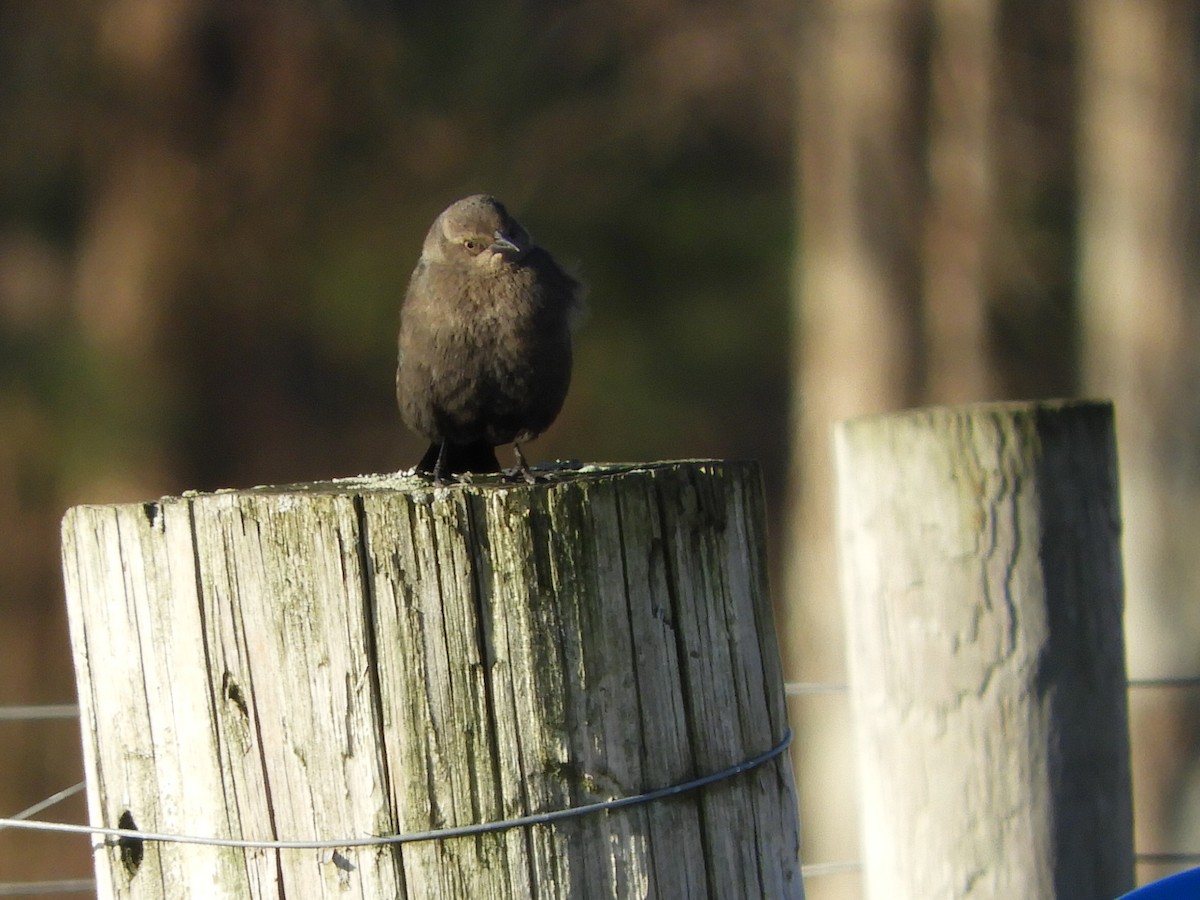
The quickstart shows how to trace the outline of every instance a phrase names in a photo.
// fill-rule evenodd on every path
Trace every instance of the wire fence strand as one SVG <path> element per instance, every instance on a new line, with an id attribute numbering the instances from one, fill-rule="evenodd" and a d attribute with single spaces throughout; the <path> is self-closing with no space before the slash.
<path id="1" fill-rule="evenodd" d="M 79 713 L 79 707 L 75 704 L 46 704 L 42 705 L 26 705 L 0 706 L 0 721 L 18 721 L 59 720 L 78 719 Z"/>
<path id="2" fill-rule="evenodd" d="M 70 787 L 59 791 L 47 798 L 9 817 L 11 821 L 18 822 L 27 820 L 32 816 L 73 796 L 83 791 L 86 786 L 86 782 L 80 782 Z M 10 826 L 0 823 L 0 831 Z"/>
<path id="3" fill-rule="evenodd" d="M 0 883 L 0 897 L 35 896 L 39 895 L 94 892 L 96 887 L 95 879 L 64 879 L 53 881 L 23 882 L 10 882 Z"/>
<path id="4" fill-rule="evenodd" d="M 62 833 L 87 833 L 129 837 L 145 840 L 179 840 L 180 836 L 155 834 L 82 825 L 29 821 L 31 817 L 83 791 L 86 782 L 79 782 L 40 801 L 6 819 L 0 819 L 0 829 L 18 827 Z M 79 705 L 62 703 L 0 706 L 0 722 L 78 720 Z M 33 896 L 60 893 L 85 893 L 96 889 L 93 879 L 61 879 L 50 881 L 0 883 L 0 897 Z M 1200 688 L 1200 676 L 1128 678 L 1127 685 L 1130 690 L 1185 688 Z M 794 697 L 847 694 L 850 686 L 843 682 L 793 682 L 784 685 L 786 695 Z M 1135 852 L 1135 863 L 1154 865 L 1200 865 L 1200 852 Z M 840 861 L 802 865 L 804 879 L 861 872 L 862 861 Z M 664 796 L 710 783 L 717 778 L 710 776 L 694 784 L 677 785 L 643 795 L 574 808 L 586 812 L 627 805 L 643 796 Z M 273 842 L 198 840 L 184 836 L 183 840 L 232 846 L 319 849 L 335 845 L 329 842 Z M 363 839 L 335 844 L 339 847 L 386 842 L 397 843 L 409 840 L 426 840 L 441 836 L 455 836 L 455 832 L 481 826 L 469 826 L 462 829 L 445 829 L 440 832 Z M 495 824 L 496 828 L 549 823 L 574 811 L 565 810 Z M 762 757 L 771 758 L 786 749 L 791 737 L 790 730 L 783 741 Z M 742 764 L 748 768 L 767 760 L 757 758 Z M 722 778 L 730 775 L 714 773 Z"/>
<path id="5" fill-rule="evenodd" d="M 748 772 L 784 754 L 792 740 L 792 731 L 788 728 L 781 739 L 769 750 L 716 772 L 680 783 L 628 796 L 497 821 L 409 833 L 364 837 L 348 837 L 325 840 L 252 840 L 153 832 L 130 829 L 28 820 L 29 810 L 10 818 L 0 818 L 0 829 L 8 827 L 40 831 L 96 835 L 145 841 L 270 850 L 328 850 L 433 841 L 491 833 L 519 827 L 554 823 L 566 819 L 650 803 L 687 793 Z M 58 793 L 67 797 L 81 786 L 77 786 Z M 53 804 L 43 801 L 30 809 Z"/>

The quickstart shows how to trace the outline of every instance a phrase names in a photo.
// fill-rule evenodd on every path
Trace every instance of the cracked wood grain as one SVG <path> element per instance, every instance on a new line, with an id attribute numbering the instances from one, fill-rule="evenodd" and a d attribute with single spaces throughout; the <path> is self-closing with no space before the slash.
<path id="1" fill-rule="evenodd" d="M 63 555 L 74 655 L 79 679 L 91 821 L 110 825 L 127 813 L 141 830 L 269 840 L 359 838 L 489 822 L 639 793 L 716 771 L 770 749 L 787 727 L 763 553 L 763 512 L 758 470 L 752 463 L 690 462 L 593 468 L 534 486 L 490 483 L 435 488 L 417 479 L 385 477 L 164 498 L 156 503 L 75 507 L 63 519 Z M 136 865 L 117 846 L 95 846 L 100 898 L 551 898 L 802 897 L 794 791 L 787 757 L 691 795 L 568 821 L 440 841 L 328 851 L 227 849 L 146 842 Z"/>

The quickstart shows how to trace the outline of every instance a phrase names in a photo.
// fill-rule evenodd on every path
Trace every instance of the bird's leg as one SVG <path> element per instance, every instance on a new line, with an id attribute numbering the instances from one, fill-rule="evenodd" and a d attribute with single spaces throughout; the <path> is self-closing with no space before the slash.
<path id="1" fill-rule="evenodd" d="M 536 484 L 536 478 L 532 472 L 522 451 L 518 442 L 514 442 L 513 447 L 517 462 L 517 465 L 514 474 L 518 474 L 529 484 Z"/>
<path id="2" fill-rule="evenodd" d="M 435 485 L 442 485 L 447 482 L 444 475 L 445 463 L 445 459 L 447 452 L 448 441 L 444 440 L 440 443 L 440 447 L 433 471 L 433 478 Z"/>

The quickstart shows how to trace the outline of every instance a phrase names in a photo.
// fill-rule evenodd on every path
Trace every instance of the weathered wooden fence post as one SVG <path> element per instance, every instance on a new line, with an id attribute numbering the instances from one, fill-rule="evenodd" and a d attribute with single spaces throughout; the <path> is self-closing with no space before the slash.
<path id="1" fill-rule="evenodd" d="M 632 467 L 595 467 L 532 487 L 490 483 L 436 488 L 413 479 L 378 478 L 167 498 L 155 503 L 75 507 L 63 519 L 63 556 L 93 824 L 159 833 L 255 840 L 328 840 L 336 845 L 320 849 L 251 849 L 132 838 L 95 841 L 100 898 L 447 898 L 802 897 L 794 790 L 786 754 L 687 794 L 551 822 L 413 843 L 358 846 L 352 840 L 494 822 L 638 794 L 716 773 L 780 746 L 787 734 L 781 678 L 765 575 L 761 488 L 754 464 L 697 461 Z"/>
<path id="2" fill-rule="evenodd" d="M 870 898 L 1057 898 L 1110 900 L 1133 887 L 1131 791 L 1122 623 L 1123 600 L 1116 462 L 1111 404 L 1082 402 L 925 409 L 840 423 L 835 432 L 844 602 L 862 794 L 865 880 Z"/>

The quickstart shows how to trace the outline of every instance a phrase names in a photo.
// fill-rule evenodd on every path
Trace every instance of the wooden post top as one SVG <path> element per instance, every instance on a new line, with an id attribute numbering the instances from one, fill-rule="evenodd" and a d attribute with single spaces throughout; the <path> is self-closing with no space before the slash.
<path id="1" fill-rule="evenodd" d="M 615 462 L 583 463 L 576 461 L 559 461 L 530 466 L 538 481 L 534 484 L 499 473 L 465 475 L 440 485 L 434 483 L 430 477 L 403 470 L 393 473 L 366 474 L 306 482 L 260 485 L 244 488 L 222 488 L 211 491 L 184 491 L 178 497 L 186 499 L 216 494 L 241 493 L 356 493 L 366 491 L 398 490 L 402 491 L 471 489 L 496 490 L 533 489 L 577 482 L 591 482 L 622 476 L 695 470 L 708 475 L 745 467 L 758 468 L 757 461 L 710 458 L 690 458 L 684 459 L 643 462 Z"/>
<path id="2" fill-rule="evenodd" d="M 541 467 L 537 485 L 488 476 L 443 486 L 405 473 L 181 495 L 147 503 L 73 507 L 63 519 L 63 556 L 93 824 L 172 834 L 310 842 L 435 832 L 518 819 L 650 792 L 729 770 L 778 746 L 788 731 L 765 565 L 763 498 L 756 463 L 687 459 L 663 463 Z M 338 850 L 212 848 L 146 840 L 143 856 L 99 843 L 95 860 L 101 897 L 142 897 L 146 885 L 165 885 L 168 897 L 556 897 L 801 896 L 795 797 L 785 756 L 689 795 L 600 814 L 462 837 Z"/>

